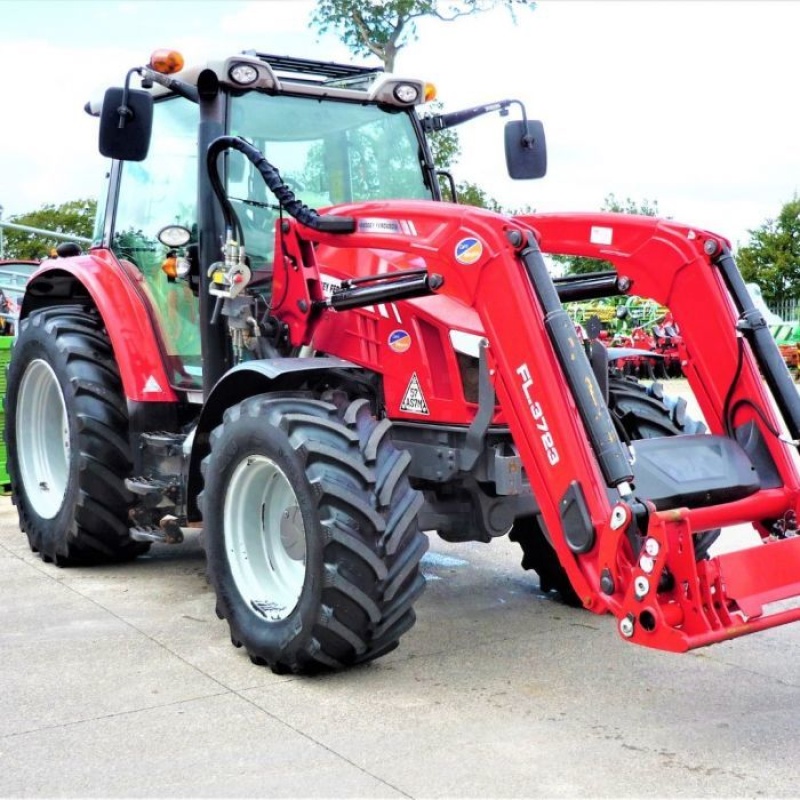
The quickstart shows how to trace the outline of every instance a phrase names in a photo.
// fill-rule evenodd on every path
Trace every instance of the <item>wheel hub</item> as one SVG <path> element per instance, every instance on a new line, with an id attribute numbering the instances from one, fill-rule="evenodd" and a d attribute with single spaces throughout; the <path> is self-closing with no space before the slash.
<path id="1" fill-rule="evenodd" d="M 15 435 L 20 473 L 19 477 L 35 512 L 44 519 L 53 519 L 62 507 L 69 480 L 71 453 L 69 421 L 63 392 L 54 371 L 46 361 L 37 358 L 29 364 L 22 378 L 17 400 Z"/>
<path id="2" fill-rule="evenodd" d="M 269 621 L 277 622 L 289 616 L 297 605 L 305 583 L 306 571 L 306 532 L 297 498 L 286 475 L 274 461 L 262 455 L 251 455 L 240 462 L 234 470 L 228 485 L 224 503 L 224 538 L 233 579 L 239 592 L 254 611 Z"/>

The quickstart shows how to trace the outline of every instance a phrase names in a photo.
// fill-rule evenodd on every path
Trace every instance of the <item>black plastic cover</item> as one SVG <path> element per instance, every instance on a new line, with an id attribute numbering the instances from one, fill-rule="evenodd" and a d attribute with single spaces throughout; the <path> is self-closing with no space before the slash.
<path id="1" fill-rule="evenodd" d="M 593 548 L 595 540 L 595 532 L 584 496 L 580 485 L 577 481 L 573 481 L 560 501 L 559 508 L 565 540 L 572 551 L 578 554 L 585 553 Z"/>
<path id="2" fill-rule="evenodd" d="M 633 484 L 637 498 L 652 501 L 657 510 L 681 507 L 701 507 L 730 502 L 749 496 L 759 490 L 760 484 L 758 473 L 742 447 L 735 441 L 719 435 L 700 434 L 638 440 L 632 444 L 635 455 Z"/>

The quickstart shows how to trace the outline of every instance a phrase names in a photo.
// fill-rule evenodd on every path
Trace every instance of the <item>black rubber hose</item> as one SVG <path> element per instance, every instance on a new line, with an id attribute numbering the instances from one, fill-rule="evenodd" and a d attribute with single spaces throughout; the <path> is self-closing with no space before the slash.
<path id="1" fill-rule="evenodd" d="M 300 223 L 316 230 L 333 233 L 352 233 L 355 229 L 355 222 L 354 218 L 328 215 L 321 215 L 298 200 L 291 188 L 285 184 L 278 171 L 255 146 L 240 137 L 222 136 L 215 139 L 210 145 L 207 152 L 207 167 L 212 187 L 220 201 L 228 226 L 233 227 L 232 220 L 235 216 L 225 193 L 217 166 L 218 155 L 226 149 L 235 149 L 242 153 L 256 168 L 279 203 L 290 215 Z"/>

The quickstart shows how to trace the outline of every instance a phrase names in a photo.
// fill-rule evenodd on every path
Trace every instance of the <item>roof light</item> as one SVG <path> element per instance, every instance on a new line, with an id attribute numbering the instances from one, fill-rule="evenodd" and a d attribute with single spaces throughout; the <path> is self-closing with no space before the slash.
<path id="1" fill-rule="evenodd" d="M 184 66 L 184 57 L 177 51 L 164 49 L 160 49 L 153 52 L 150 59 L 149 67 L 155 72 L 167 75 L 173 74 L 182 70 Z"/>
<path id="2" fill-rule="evenodd" d="M 255 82 L 258 78 L 258 71 L 254 65 L 243 63 L 238 63 L 230 67 L 228 74 L 231 80 L 235 83 L 241 85 L 249 85 Z"/>
<path id="3" fill-rule="evenodd" d="M 424 83 L 424 102 L 430 102 L 436 99 L 437 91 L 435 85 L 431 83 Z"/>
<path id="4" fill-rule="evenodd" d="M 419 91 L 417 87 L 412 84 L 401 83 L 394 86 L 393 94 L 398 101 L 409 104 L 416 102 L 419 97 Z"/>

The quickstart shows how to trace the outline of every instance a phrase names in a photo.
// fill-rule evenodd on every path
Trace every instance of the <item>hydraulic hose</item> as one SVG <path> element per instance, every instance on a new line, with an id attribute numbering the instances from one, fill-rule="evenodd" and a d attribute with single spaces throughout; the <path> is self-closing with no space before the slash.
<path id="1" fill-rule="evenodd" d="M 242 153 L 256 168 L 279 203 L 291 216 L 303 225 L 322 232 L 335 233 L 352 233 L 355 229 L 355 222 L 354 218 L 329 215 L 321 215 L 298 200 L 291 188 L 284 182 L 278 171 L 255 146 L 240 137 L 220 136 L 210 144 L 207 153 L 207 167 L 212 187 L 221 204 L 226 225 L 232 229 L 240 227 L 234 222 L 235 214 L 224 190 L 217 165 L 217 158 L 223 150 L 234 149 Z"/>

